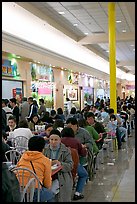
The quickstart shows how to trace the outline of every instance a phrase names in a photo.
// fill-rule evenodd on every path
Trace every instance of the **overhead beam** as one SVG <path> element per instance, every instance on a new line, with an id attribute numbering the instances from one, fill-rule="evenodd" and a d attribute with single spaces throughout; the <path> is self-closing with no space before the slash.
<path id="1" fill-rule="evenodd" d="M 117 66 L 135 66 L 135 61 L 121 61 L 117 63 Z"/>
<path id="2" fill-rule="evenodd" d="M 108 34 L 92 34 L 94 35 L 87 36 L 78 41 L 78 43 L 82 45 L 91 44 L 106 43 L 108 43 Z M 134 41 L 135 39 L 135 33 L 117 33 L 116 38 L 116 42 L 123 41 Z"/>

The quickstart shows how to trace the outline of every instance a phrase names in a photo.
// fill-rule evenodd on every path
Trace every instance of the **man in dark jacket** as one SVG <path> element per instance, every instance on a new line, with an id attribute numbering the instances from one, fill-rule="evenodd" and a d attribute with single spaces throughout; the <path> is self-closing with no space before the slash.
<path id="1" fill-rule="evenodd" d="M 5 154 L 5 145 L 2 145 L 2 151 L 1 155 L 2 161 L 2 203 L 9 202 L 20 202 L 21 200 L 20 188 L 18 180 L 16 177 L 16 175 L 8 169 L 8 166 L 4 162 L 6 161 Z"/>
<path id="2" fill-rule="evenodd" d="M 17 106 L 17 102 L 16 98 L 11 98 L 10 101 L 10 105 L 12 108 L 13 117 L 14 115 L 16 118 L 16 123 L 18 127 L 19 119 L 19 107 Z"/>

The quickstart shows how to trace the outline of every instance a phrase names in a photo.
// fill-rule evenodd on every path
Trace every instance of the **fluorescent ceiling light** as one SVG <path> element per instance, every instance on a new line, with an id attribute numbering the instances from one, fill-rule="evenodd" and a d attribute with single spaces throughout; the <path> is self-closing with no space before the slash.
<path id="1" fill-rule="evenodd" d="M 119 20 L 116 20 L 116 23 L 121 23 L 123 21 Z"/>
<path id="2" fill-rule="evenodd" d="M 123 31 L 122 29 L 122 32 L 126 32 L 125 28 Z"/>
<path id="3" fill-rule="evenodd" d="M 61 11 L 57 13 L 61 14 L 59 15 L 64 15 L 66 13 L 62 11 Z"/>
<path id="4" fill-rule="evenodd" d="M 78 24 L 76 23 L 74 23 L 73 26 L 78 26 Z"/>
<path id="5" fill-rule="evenodd" d="M 83 34 L 88 35 L 88 33 L 86 32 Z"/>
<path id="6" fill-rule="evenodd" d="M 12 2 L 2 2 L 2 32 L 4 32 L 19 38 L 25 41 L 33 44 L 37 46 L 40 46 L 47 50 L 52 51 L 55 53 L 64 57 L 66 57 L 77 62 L 93 68 L 108 74 L 110 73 L 109 68 L 109 62 L 81 45 L 80 45 L 75 41 L 67 36 L 66 35 L 50 25 L 48 23 L 29 12 L 18 5 L 16 3 L 16 8 L 14 7 Z M 125 72 L 121 71 L 117 68 L 117 77 L 121 78 L 120 76 Z M 60 44 L 64 44 L 65 50 L 64 49 L 60 49 Z M 33 32 L 33 37 L 29 34 Z M 44 26 L 42 25 L 45 24 L 46 28 L 46 30 Z M 18 22 L 17 19 L 21 19 Z M 14 25 L 13 27 L 13 23 L 14 21 Z"/>

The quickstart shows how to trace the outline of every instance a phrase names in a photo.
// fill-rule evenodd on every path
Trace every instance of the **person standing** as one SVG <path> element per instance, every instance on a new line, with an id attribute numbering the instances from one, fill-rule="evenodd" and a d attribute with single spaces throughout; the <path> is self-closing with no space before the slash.
<path id="1" fill-rule="evenodd" d="M 39 103 L 40 107 L 38 111 L 38 115 L 40 115 L 40 119 L 44 119 L 42 118 L 44 117 L 46 112 L 46 108 L 44 104 L 44 99 L 39 99 Z"/>
<path id="2" fill-rule="evenodd" d="M 34 105 L 33 101 L 33 97 L 29 97 L 28 100 L 29 106 L 30 104 L 29 109 L 29 113 L 27 118 L 29 122 L 30 120 L 31 122 L 31 120 L 33 116 L 33 115 L 37 114 L 37 109 L 36 105 Z"/>
<path id="3" fill-rule="evenodd" d="M 27 97 L 23 97 L 22 99 L 22 103 L 20 107 L 20 121 L 25 120 L 29 113 L 29 104 L 27 100 Z"/>
<path id="4" fill-rule="evenodd" d="M 19 107 L 17 106 L 17 102 L 16 98 L 11 98 L 10 101 L 10 105 L 12 108 L 13 117 L 14 115 L 16 119 L 16 123 L 18 127 L 19 119 Z"/>

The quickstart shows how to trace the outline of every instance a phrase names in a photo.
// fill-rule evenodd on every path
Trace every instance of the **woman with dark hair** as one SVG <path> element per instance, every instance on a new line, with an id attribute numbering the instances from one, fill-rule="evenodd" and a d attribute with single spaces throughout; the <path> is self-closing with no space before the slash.
<path id="1" fill-rule="evenodd" d="M 41 120 L 40 122 L 39 115 L 38 114 L 34 114 L 32 117 L 31 121 L 28 123 L 29 129 L 32 131 L 37 131 L 35 130 L 36 126 L 37 125 L 41 125 Z"/>
<path id="2" fill-rule="evenodd" d="M 80 158 L 80 156 L 85 157 L 87 154 L 87 150 L 85 149 L 77 138 L 75 138 L 75 134 L 72 128 L 68 127 L 65 127 L 62 131 L 61 133 L 62 137 L 61 142 L 67 146 L 68 147 L 70 147 L 76 149 Z M 76 188 L 76 192 L 74 194 L 73 200 L 77 200 L 85 198 L 84 197 L 84 195 L 82 195 L 82 192 L 84 188 L 86 181 L 88 177 L 88 174 L 85 168 L 79 163 L 78 165 L 77 172 L 78 176 L 78 180 Z"/>
<path id="3" fill-rule="evenodd" d="M 57 113 L 63 121 L 64 123 L 65 119 L 65 116 L 63 112 L 62 108 L 58 108 L 57 111 Z"/>

